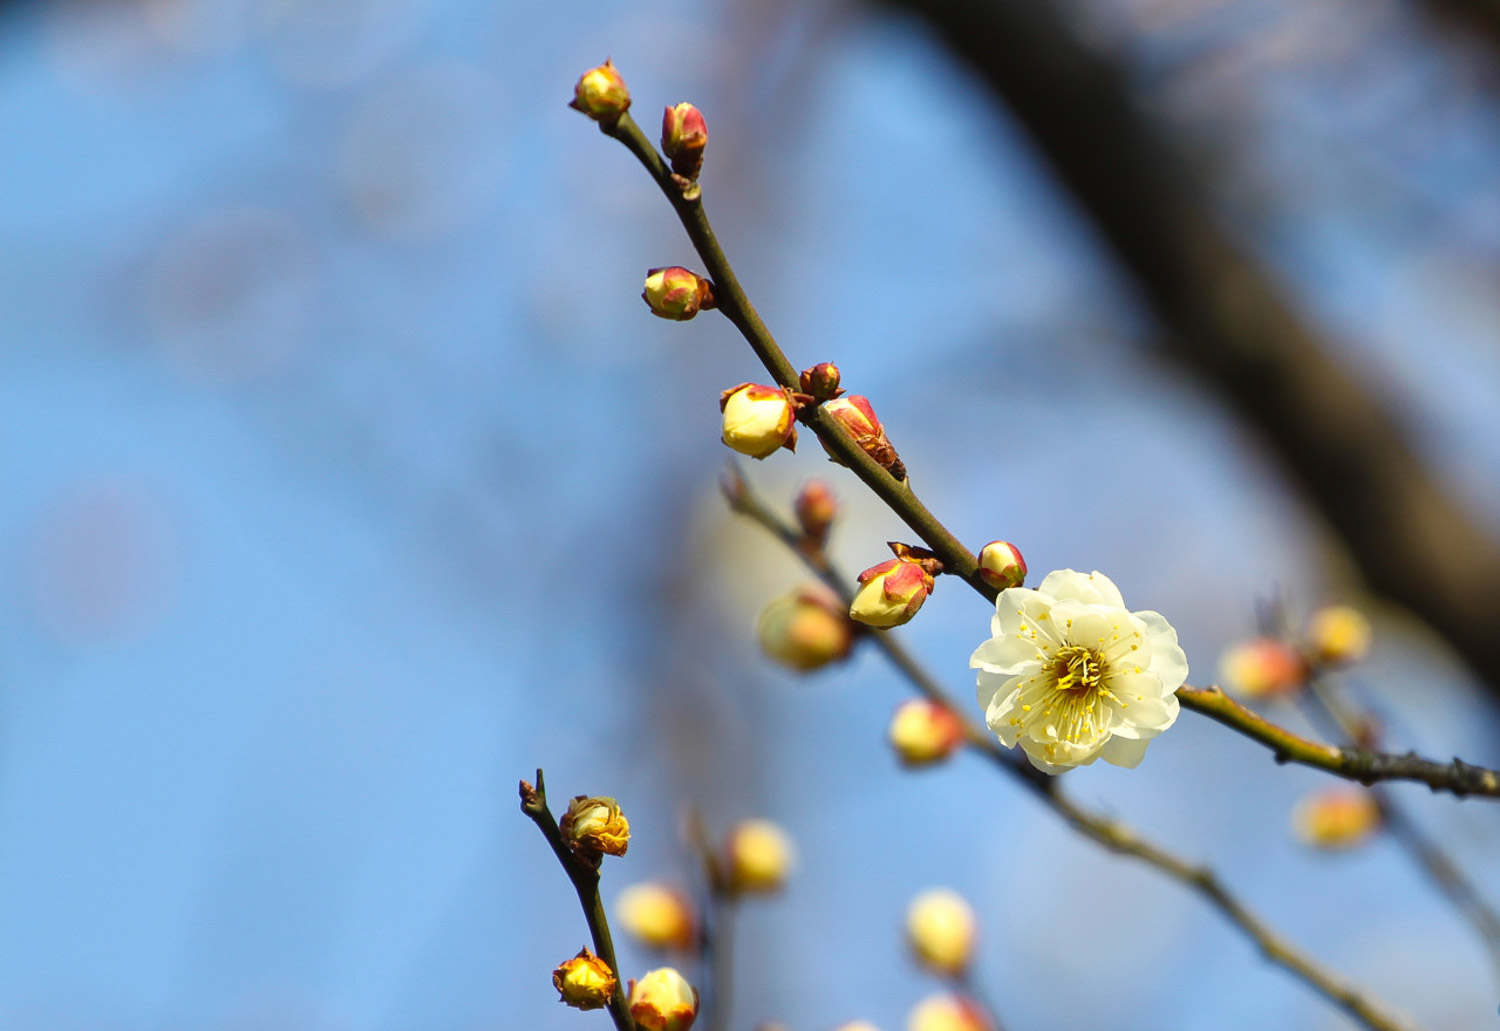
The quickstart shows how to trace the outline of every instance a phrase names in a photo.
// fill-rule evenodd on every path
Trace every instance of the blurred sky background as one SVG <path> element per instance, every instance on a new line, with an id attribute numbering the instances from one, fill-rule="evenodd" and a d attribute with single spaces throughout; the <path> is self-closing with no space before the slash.
<path id="1" fill-rule="evenodd" d="M 11 1031 L 601 1029 L 607 1018 L 559 1007 L 548 976 L 587 936 L 569 885 L 516 803 L 515 782 L 544 765 L 555 805 L 575 792 L 618 795 L 635 829 L 629 857 L 606 864 L 605 898 L 645 877 L 692 881 L 677 822 L 691 803 L 718 829 L 748 815 L 775 818 L 797 839 L 801 865 L 785 895 L 745 907 L 733 1028 L 773 1019 L 806 1031 L 861 1017 L 893 1031 L 932 984 L 905 959 L 898 929 L 909 896 L 933 884 L 962 889 L 982 914 L 981 976 L 1011 1029 L 1344 1028 L 1347 1021 L 1258 956 L 1202 903 L 1147 869 L 1101 854 L 973 756 L 917 776 L 898 769 L 882 733 L 906 687 L 871 653 L 807 680 L 781 674 L 756 654 L 750 632 L 760 604 L 803 579 L 796 565 L 719 502 L 718 390 L 762 374 L 725 319 L 653 320 L 638 297 L 645 268 L 695 261 L 668 207 L 633 159 L 565 105 L 578 73 L 609 55 L 622 68 L 648 131 L 663 104 L 692 98 L 708 115 L 705 203 L 745 285 L 797 366 L 831 358 L 876 404 L 924 499 L 972 547 L 999 536 L 1019 542 L 1033 569 L 1104 569 L 1134 608 L 1158 608 L 1177 625 L 1199 684 L 1275 594 L 1294 612 L 1359 596 L 1331 539 L 1215 399 L 1146 352 L 1150 324 L 1014 126 L 916 23 L 858 6 L 717 0 L 581 6 L 462 0 L 64 0 L 0 8 L 0 132 L 3 136 L 0 416 L 6 488 L 0 495 L 0 1025 Z M 1142 97 L 1190 149 L 1224 218 L 1411 422 L 1421 448 L 1488 525 L 1500 532 L 1499 131 L 1495 55 L 1415 5 L 1384 0 L 1093 0 L 1077 7 L 1094 41 L 1127 61 Z M 1290 840 L 1289 807 L 1322 779 L 1188 712 L 1134 773 L 1100 765 L 1067 775 L 1068 789 L 1186 855 L 1203 858 L 1287 937 L 1436 1029 L 1492 1027 L 1499 995 L 1474 936 L 1388 841 L 1330 858 Z M 1377 650 L 1349 679 L 1387 717 L 1392 746 L 1500 765 L 1494 710 L 1426 632 L 1377 604 Z M 809 438 L 749 472 L 782 503 L 806 476 L 826 475 L 847 505 L 834 550 L 851 572 L 881 560 L 899 525 Z M 973 697 L 967 655 L 987 634 L 987 607 L 957 585 L 942 585 L 906 636 L 965 703 Z M 1488 894 L 1500 902 L 1495 808 L 1395 788 Z M 623 944 L 626 974 L 657 963 Z"/>

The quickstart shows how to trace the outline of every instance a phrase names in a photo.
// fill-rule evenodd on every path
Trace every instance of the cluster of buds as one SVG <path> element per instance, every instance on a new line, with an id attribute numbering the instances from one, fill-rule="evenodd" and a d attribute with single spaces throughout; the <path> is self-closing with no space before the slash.
<path id="1" fill-rule="evenodd" d="M 618 983 L 615 974 L 605 962 L 585 947 L 574 957 L 560 964 L 553 972 L 553 983 L 560 996 L 560 1000 L 567 1005 L 582 1010 L 591 1010 L 606 1007 L 613 995 Z"/>
<path id="2" fill-rule="evenodd" d="M 558 824 L 562 839 L 573 852 L 596 867 L 603 855 L 624 856 L 627 850 L 630 836 L 629 824 L 616 799 L 600 796 L 575 796 Z"/>
<path id="3" fill-rule="evenodd" d="M 934 576 L 943 569 L 940 561 L 931 551 L 895 542 L 887 542 L 896 557 L 864 570 L 858 577 L 860 586 L 850 606 L 850 616 L 858 622 L 882 629 L 901 625 L 913 618 L 935 586 Z"/>
<path id="4" fill-rule="evenodd" d="M 689 1031 L 698 1014 L 699 998 L 697 990 L 674 968 L 664 967 L 648 972 L 639 980 L 630 981 L 628 992 L 628 1009 L 637 1027 L 646 1031 Z"/>
<path id="5" fill-rule="evenodd" d="M 712 309 L 715 305 L 712 283 L 682 266 L 651 268 L 645 280 L 642 296 L 652 313 L 660 317 L 676 321 L 690 320 L 701 310 Z"/>
<path id="6" fill-rule="evenodd" d="M 812 480 L 804 484 L 794 499 L 793 510 L 799 526 L 808 541 L 820 548 L 826 540 L 832 525 L 838 514 L 838 503 L 830 488 L 822 480 Z"/>
<path id="7" fill-rule="evenodd" d="M 978 574 L 983 581 L 998 590 L 1021 586 L 1027 574 L 1027 566 L 1018 548 L 1009 542 L 1001 540 L 988 542 L 980 551 L 978 557 Z"/>
<path id="8" fill-rule="evenodd" d="M 914 1007 L 908 1018 L 907 1031 L 993 1031 L 992 1025 L 979 1005 L 966 997 L 954 995 L 936 995 L 927 998 Z"/>
<path id="9" fill-rule="evenodd" d="M 903 764 L 911 767 L 929 765 L 947 759 L 964 741 L 964 727 L 958 716 L 949 707 L 924 699 L 913 699 L 900 704 L 894 713 L 888 732 L 890 742 Z"/>
<path id="10" fill-rule="evenodd" d="M 943 976 L 958 979 L 965 974 L 972 959 L 978 924 L 972 909 L 963 897 L 950 889 L 932 889 L 917 895 L 908 908 L 906 929 L 908 941 L 914 955 L 921 964 Z"/>
<path id="11" fill-rule="evenodd" d="M 843 607 L 827 590 L 816 585 L 807 585 L 773 601 L 762 610 L 757 625 L 757 635 L 762 648 L 769 657 L 794 670 L 807 673 L 846 658 L 853 647 L 856 631 Z"/>
<path id="12" fill-rule="evenodd" d="M 631 102 L 629 91 L 623 79 L 608 58 L 603 64 L 588 70 L 580 77 L 575 86 L 575 96 L 569 105 L 605 126 L 611 126 L 629 109 Z"/>
<path id="13" fill-rule="evenodd" d="M 860 394 L 828 400 L 821 409 L 834 419 L 852 438 L 857 445 L 898 480 L 906 480 L 906 470 L 868 399 Z M 830 452 L 830 456 L 836 463 L 840 460 Z"/>
<path id="14" fill-rule="evenodd" d="M 779 890 L 784 883 L 794 861 L 794 850 L 789 838 L 775 823 L 761 819 L 752 819 L 741 822 L 733 828 L 726 839 L 723 868 L 727 889 L 732 893 L 765 893 Z"/>
<path id="15" fill-rule="evenodd" d="M 625 930 L 643 944 L 652 948 L 686 951 L 696 942 L 697 926 L 693 908 L 681 892 L 662 884 L 646 882 L 630 886 L 621 893 L 616 904 L 617 917 Z"/>
<path id="16" fill-rule="evenodd" d="M 1365 840 L 1379 828 L 1381 821 L 1379 801 L 1366 789 L 1338 787 L 1320 791 L 1303 798 L 1293 810 L 1292 821 L 1294 833 L 1304 843 L 1320 849 L 1335 850 L 1352 848 Z"/>
<path id="17" fill-rule="evenodd" d="M 796 413 L 802 402 L 798 395 L 784 388 L 746 382 L 721 392 L 722 441 L 734 451 L 762 460 L 782 447 L 795 451 L 796 437 Z"/>
<path id="18" fill-rule="evenodd" d="M 688 181 L 696 180 L 700 173 L 708 137 L 706 123 L 700 111 L 691 103 L 683 102 L 665 109 L 662 126 L 661 143 L 663 151 L 669 160 L 674 173 Z"/>

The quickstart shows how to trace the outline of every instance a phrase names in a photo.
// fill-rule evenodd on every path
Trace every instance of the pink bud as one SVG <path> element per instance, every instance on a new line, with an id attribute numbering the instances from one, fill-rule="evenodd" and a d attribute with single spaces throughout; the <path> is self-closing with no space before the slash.
<path id="1" fill-rule="evenodd" d="M 700 111 L 691 103 L 684 102 L 665 109 L 663 118 L 661 143 L 664 152 L 670 160 L 673 171 L 687 179 L 694 180 L 699 175 L 708 138 L 706 123 Z"/>
<path id="2" fill-rule="evenodd" d="M 1027 572 L 1027 566 L 1019 550 L 1009 542 L 999 540 L 990 542 L 981 549 L 978 558 L 980 578 L 990 585 L 1001 590 L 1019 586 L 1024 582 Z"/>
<path id="3" fill-rule="evenodd" d="M 822 405 L 822 410 L 832 416 L 867 454 L 900 481 L 906 478 L 905 467 L 889 440 L 868 399 L 861 395 L 850 395 L 831 400 Z"/>
<path id="4" fill-rule="evenodd" d="M 642 295 L 653 314 L 666 319 L 685 321 L 694 317 L 700 309 L 713 306 L 713 291 L 709 281 L 682 267 L 651 268 L 646 279 Z"/>
<path id="5" fill-rule="evenodd" d="M 830 488 L 822 480 L 812 480 L 804 484 L 794 500 L 794 512 L 801 528 L 808 538 L 819 543 L 826 540 L 831 525 L 838 513 L 838 503 Z"/>

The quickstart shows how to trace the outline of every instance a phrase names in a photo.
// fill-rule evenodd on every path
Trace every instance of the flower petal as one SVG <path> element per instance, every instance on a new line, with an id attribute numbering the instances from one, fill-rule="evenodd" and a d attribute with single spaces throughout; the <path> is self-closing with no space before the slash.
<path id="1" fill-rule="evenodd" d="M 1023 673 L 1022 667 L 1029 663 L 1039 664 L 1045 656 L 1032 639 L 1022 636 L 998 636 L 983 642 L 971 655 L 969 666 L 995 673 L 1011 675 Z"/>
<path id="2" fill-rule="evenodd" d="M 1043 581 L 1039 589 L 1040 593 L 1049 595 L 1058 600 L 1073 600 L 1089 604 L 1100 604 L 1123 608 L 1123 599 L 1116 585 L 1105 575 L 1097 571 L 1085 574 L 1069 569 L 1053 571 Z"/>
<path id="3" fill-rule="evenodd" d="M 1184 651 L 1179 645 L 1176 631 L 1159 612 L 1148 610 L 1131 613 L 1145 624 L 1151 653 L 1149 668 L 1161 681 L 1165 692 L 1173 692 L 1185 682 L 1188 674 L 1188 665 Z"/>
<path id="4" fill-rule="evenodd" d="M 1099 757 L 1114 765 L 1134 769 L 1142 760 L 1151 739 L 1134 739 L 1117 736 L 1107 741 L 1100 750 Z"/>

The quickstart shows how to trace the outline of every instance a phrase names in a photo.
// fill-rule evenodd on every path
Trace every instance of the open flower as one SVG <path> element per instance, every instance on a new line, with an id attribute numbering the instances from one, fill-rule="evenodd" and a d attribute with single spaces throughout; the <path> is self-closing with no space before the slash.
<path id="1" fill-rule="evenodd" d="M 1128 612 L 1116 585 L 1104 574 L 1059 570 L 1048 574 L 1038 589 L 1010 588 L 998 595 L 991 637 L 972 654 L 970 665 L 978 670 L 978 701 L 992 730 L 1005 747 L 1021 746 L 1033 766 L 1052 774 L 1100 759 L 1132 768 L 1139 763 L 1150 740 L 1173 724 L 1180 710 L 1174 692 L 1184 682 L 1189 668 L 1173 627 L 1156 611 Z"/>

